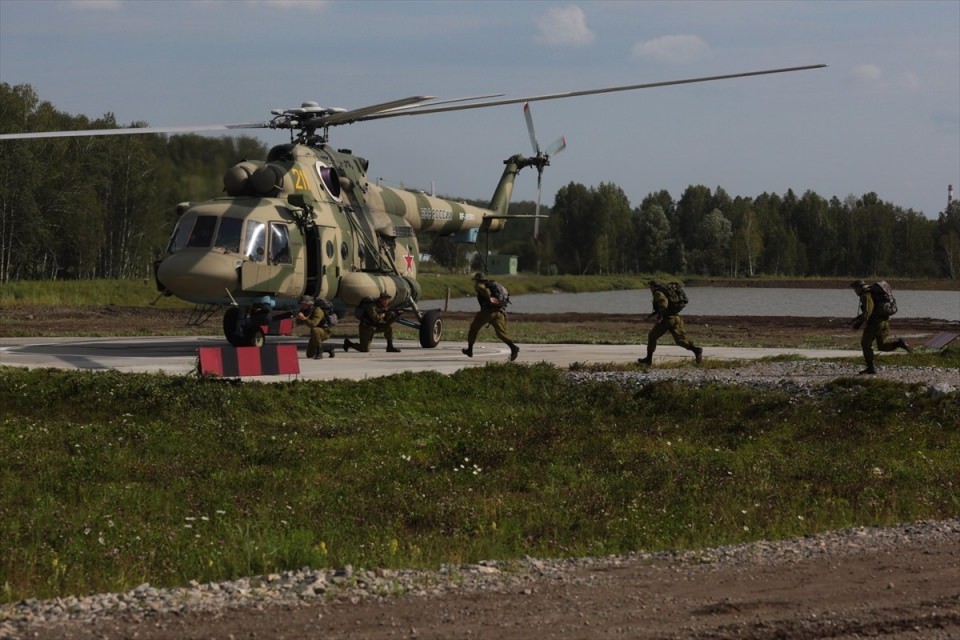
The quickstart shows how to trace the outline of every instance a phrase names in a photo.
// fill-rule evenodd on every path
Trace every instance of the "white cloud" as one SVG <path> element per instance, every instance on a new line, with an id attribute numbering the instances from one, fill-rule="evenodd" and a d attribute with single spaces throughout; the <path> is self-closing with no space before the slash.
<path id="1" fill-rule="evenodd" d="M 699 60 L 709 55 L 710 47 L 703 39 L 695 35 L 669 35 L 658 37 L 648 41 L 635 44 L 632 50 L 633 57 L 644 58 L 650 58 L 665 62 L 684 63 Z"/>
<path id="2" fill-rule="evenodd" d="M 911 90 L 917 90 L 921 88 L 921 81 L 915 72 L 906 72 L 901 77 L 901 83 L 904 88 Z"/>
<path id="3" fill-rule="evenodd" d="M 551 8 L 546 15 L 536 19 L 538 30 L 535 41 L 539 43 L 553 46 L 576 45 L 587 45 L 594 41 L 595 35 L 586 25 L 586 20 L 583 12 L 577 5 L 570 5 L 563 8 Z"/>
<path id="4" fill-rule="evenodd" d="M 855 67 L 854 68 L 852 73 L 855 80 L 859 82 L 866 83 L 877 84 L 883 82 L 883 72 L 877 65 L 871 64 L 862 64 Z"/>

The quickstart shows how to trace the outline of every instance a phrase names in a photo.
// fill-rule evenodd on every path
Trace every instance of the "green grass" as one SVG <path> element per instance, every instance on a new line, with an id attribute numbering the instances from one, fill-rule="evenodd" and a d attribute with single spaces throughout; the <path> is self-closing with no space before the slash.
<path id="1" fill-rule="evenodd" d="M 233 383 L 163 375 L 0 368 L 0 583 L 3 601 L 129 589 L 144 582 L 165 587 L 310 566 L 425 567 L 495 558 L 597 555 L 639 550 L 679 549 L 808 534 L 834 528 L 956 516 L 960 509 L 960 433 L 957 395 L 935 398 L 918 389 L 881 380 L 839 379 L 816 400 L 734 387 L 695 388 L 668 382 L 630 391 L 605 384 L 568 385 L 563 371 L 547 366 L 490 365 L 447 376 L 425 372 L 357 382 Z"/>
<path id="2" fill-rule="evenodd" d="M 0 307 L 52 306 L 79 307 L 90 305 L 146 306 L 156 299 L 158 294 L 155 282 L 145 280 L 97 280 L 19 281 L 0 285 Z M 639 276 L 551 276 L 515 275 L 498 277 L 508 284 L 512 295 L 558 291 L 573 293 L 591 291 L 641 289 L 647 287 L 647 278 Z M 473 283 L 470 274 L 449 274 L 423 273 L 419 279 L 422 289 L 421 300 L 443 299 L 448 291 L 454 296 L 473 296 Z M 170 297 L 163 297 L 157 303 L 162 307 L 182 307 L 193 305 Z"/>
<path id="3" fill-rule="evenodd" d="M 48 281 L 16 281 L 0 285 L 0 307 L 14 308 L 19 307 L 80 307 L 113 305 L 117 306 L 146 307 L 156 300 L 158 307 L 192 307 L 192 304 L 167 296 L 157 300 L 158 294 L 155 283 L 150 280 L 70 280 Z"/>

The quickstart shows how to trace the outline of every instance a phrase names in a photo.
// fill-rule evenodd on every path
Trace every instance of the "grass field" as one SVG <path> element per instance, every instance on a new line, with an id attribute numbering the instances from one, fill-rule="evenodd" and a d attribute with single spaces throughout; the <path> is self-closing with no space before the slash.
<path id="1" fill-rule="evenodd" d="M 162 586 L 232 578 L 306 566 L 424 567 L 494 558 L 597 555 L 637 550 L 677 549 L 806 534 L 840 527 L 951 517 L 960 512 L 960 436 L 957 395 L 936 398 L 891 381 L 840 379 L 815 399 L 733 387 L 695 388 L 668 382 L 633 391 L 602 383 L 571 385 L 563 372 L 547 366 L 492 365 L 447 376 L 425 372 L 367 381 L 238 384 L 173 376 L 0 368 L 0 579 L 3 601 L 129 589 L 144 582 Z"/>

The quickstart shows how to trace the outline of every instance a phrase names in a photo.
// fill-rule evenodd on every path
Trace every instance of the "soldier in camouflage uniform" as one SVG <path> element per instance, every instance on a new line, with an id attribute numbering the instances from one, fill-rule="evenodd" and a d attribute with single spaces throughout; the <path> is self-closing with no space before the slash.
<path id="1" fill-rule="evenodd" d="M 864 326 L 861 342 L 861 346 L 866 366 L 859 374 L 875 375 L 873 344 L 875 342 L 879 351 L 886 352 L 901 348 L 912 354 L 912 348 L 902 339 L 888 340 L 889 332 L 889 316 L 881 312 L 875 303 L 871 289 L 871 285 L 867 285 L 862 279 L 849 284 L 860 299 L 860 313 L 851 323 L 855 330 Z"/>
<path id="2" fill-rule="evenodd" d="M 369 351 L 374 335 L 382 332 L 387 342 L 386 352 L 401 352 L 393 343 L 393 336 L 392 325 L 399 317 L 399 312 L 388 307 L 392 297 L 389 293 L 382 292 L 377 300 L 367 299 L 361 302 L 358 314 L 360 320 L 359 327 L 359 344 L 352 342 L 349 338 L 345 338 L 343 346 L 345 352 L 351 348 L 364 353 Z"/>
<path id="3" fill-rule="evenodd" d="M 702 348 L 696 346 L 686 337 L 682 317 L 678 314 L 671 313 L 669 309 L 669 300 L 662 289 L 661 283 L 652 279 L 649 284 L 652 295 L 653 311 L 647 318 L 657 316 L 657 322 L 650 330 L 647 340 L 647 353 L 645 357 L 637 360 L 639 365 L 652 365 L 652 356 L 656 348 L 658 339 L 666 333 L 670 332 L 676 344 L 693 352 L 697 365 L 702 362 Z"/>
<path id="4" fill-rule="evenodd" d="M 480 330 L 487 325 L 492 326 L 498 338 L 503 342 L 508 345 L 511 351 L 510 361 L 514 361 L 518 356 L 519 348 L 511 339 L 507 332 L 505 304 L 493 297 L 483 274 L 478 272 L 473 277 L 477 297 L 480 309 L 475 316 L 469 328 L 468 335 L 468 346 L 461 351 L 468 357 L 473 357 L 473 348 Z"/>
<path id="5" fill-rule="evenodd" d="M 321 359 L 325 351 L 331 358 L 335 356 L 335 352 L 333 346 L 324 346 L 323 342 L 330 337 L 331 332 L 329 327 L 329 323 L 323 310 L 315 304 L 315 299 L 311 296 L 302 296 L 299 302 L 300 306 L 296 319 L 310 328 L 310 336 L 306 351 L 306 358 Z"/>

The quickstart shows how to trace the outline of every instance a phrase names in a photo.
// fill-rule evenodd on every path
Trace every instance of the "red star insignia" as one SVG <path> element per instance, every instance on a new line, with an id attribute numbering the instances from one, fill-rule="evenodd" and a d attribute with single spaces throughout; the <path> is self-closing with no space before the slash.
<path id="1" fill-rule="evenodd" d="M 410 252 L 408 247 L 407 253 L 403 256 L 406 263 L 406 268 L 407 272 L 412 271 L 413 261 L 413 256 Z"/>

